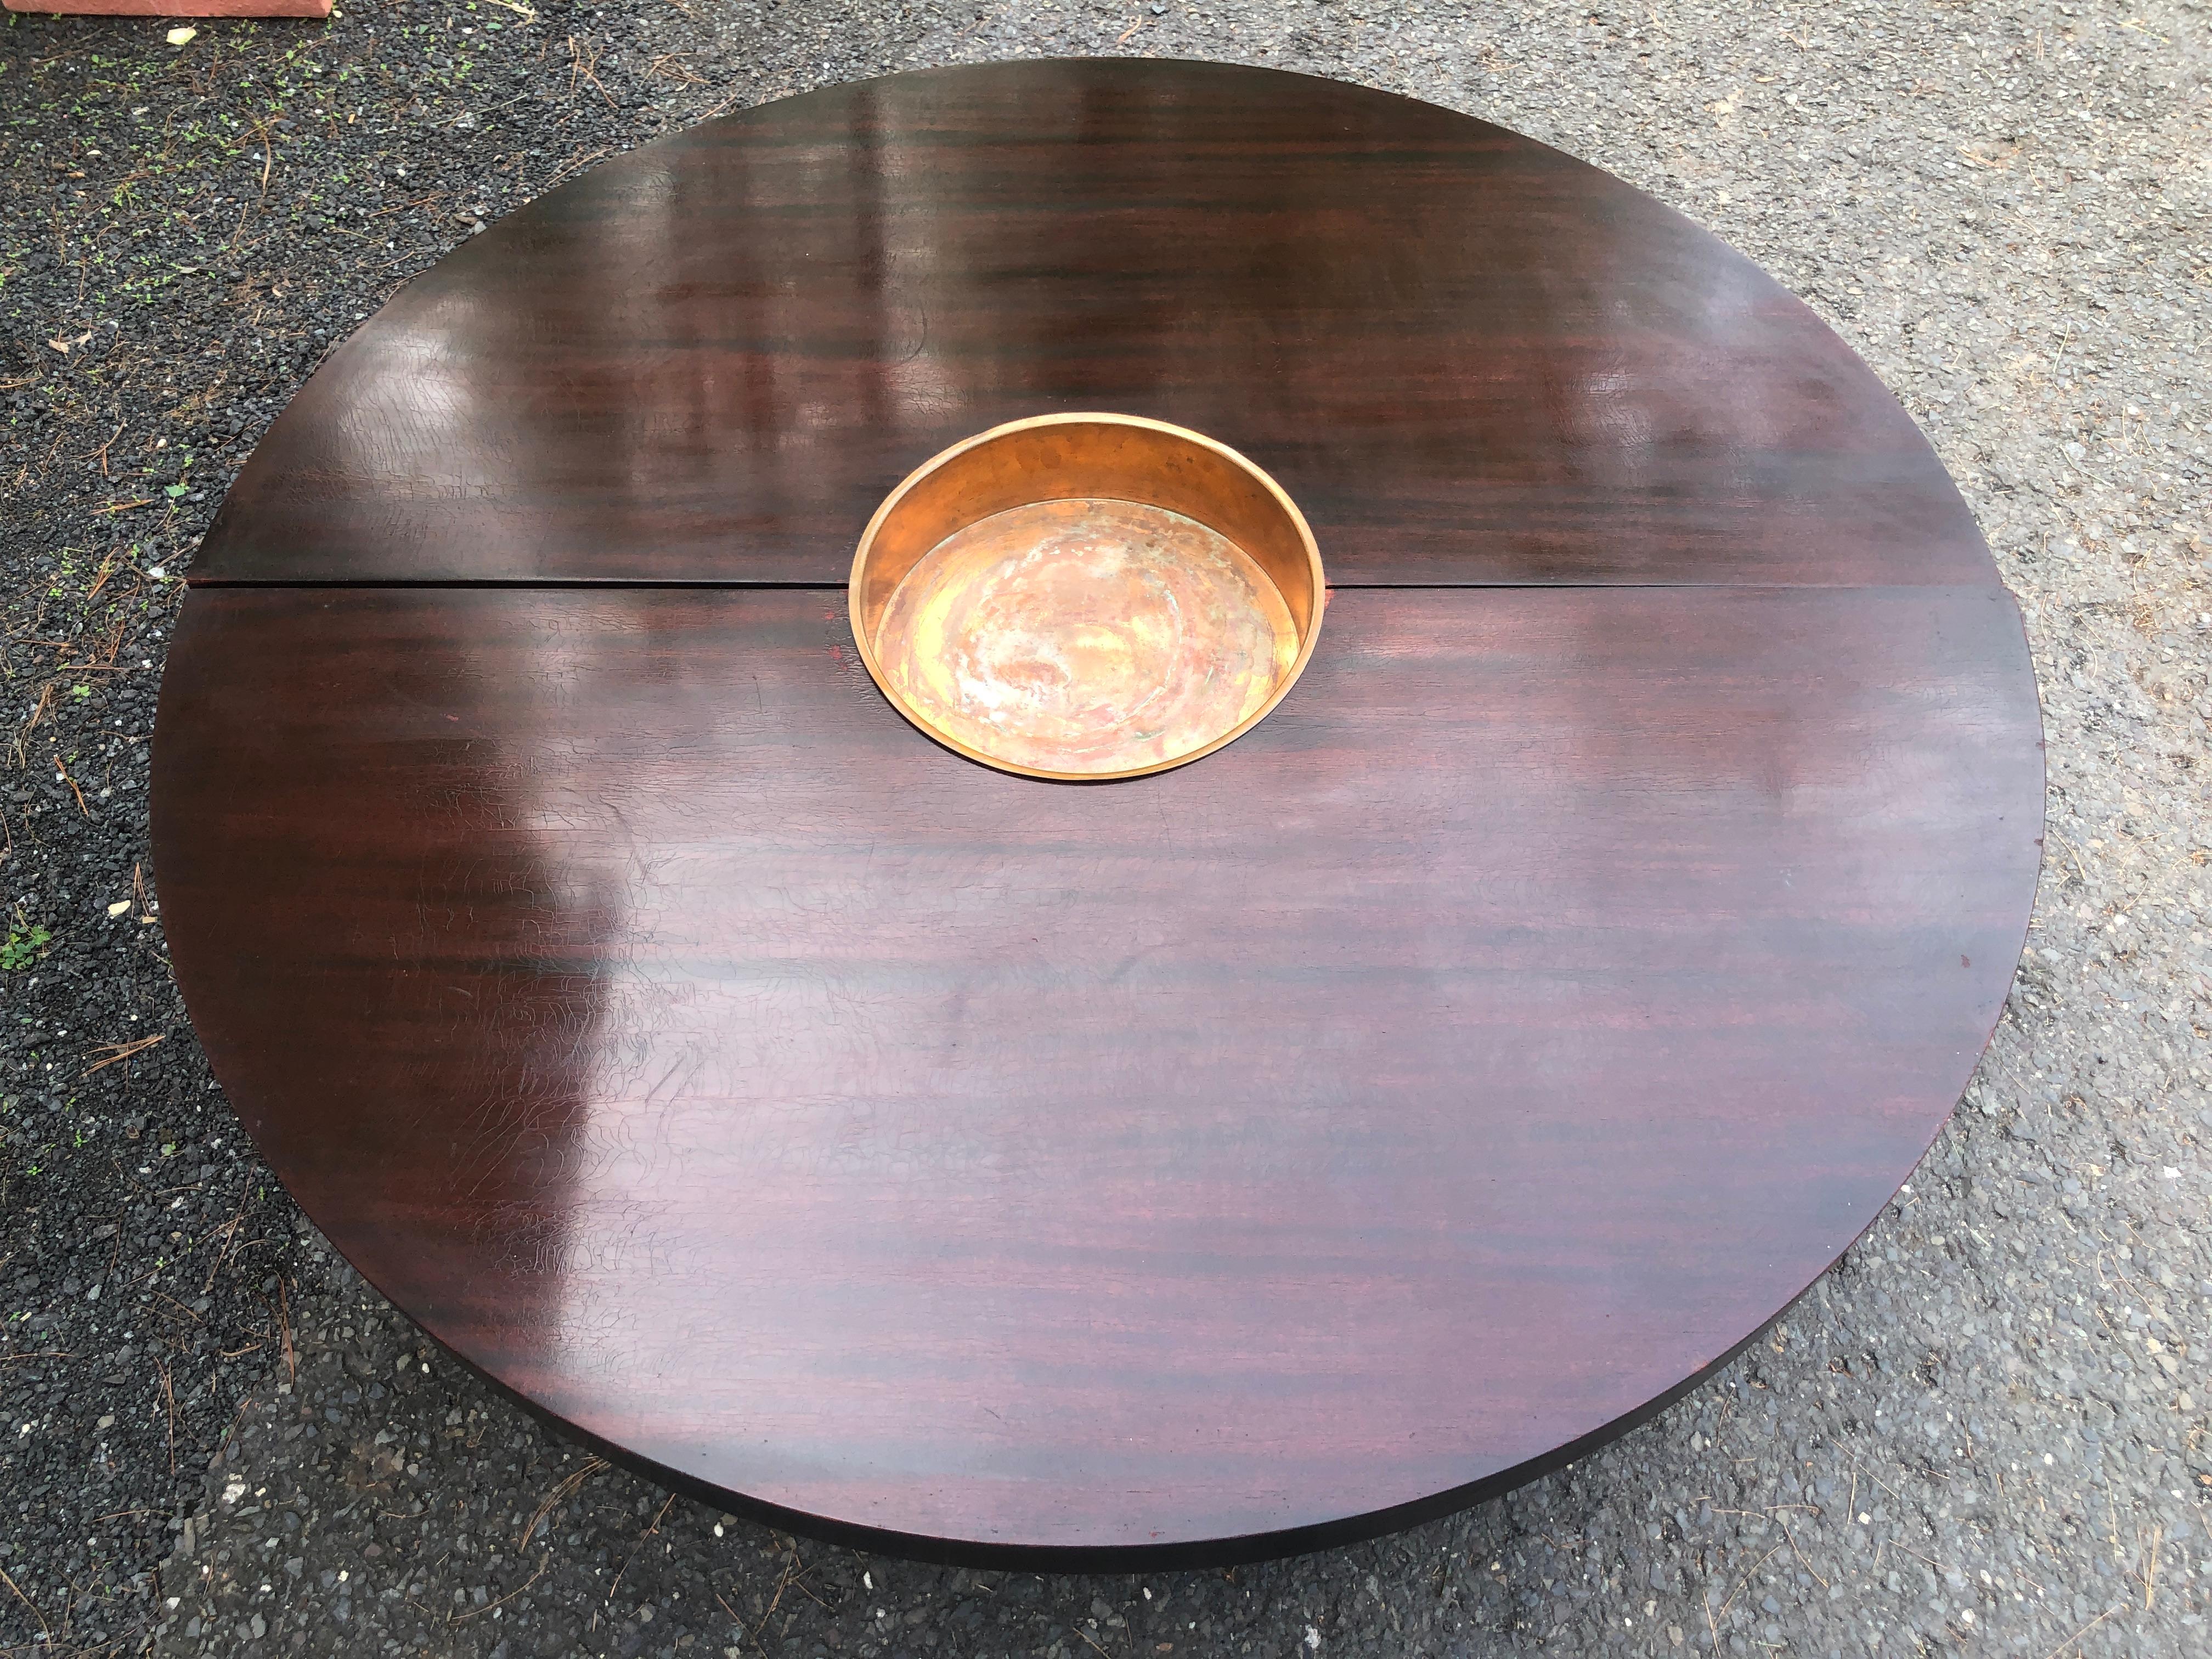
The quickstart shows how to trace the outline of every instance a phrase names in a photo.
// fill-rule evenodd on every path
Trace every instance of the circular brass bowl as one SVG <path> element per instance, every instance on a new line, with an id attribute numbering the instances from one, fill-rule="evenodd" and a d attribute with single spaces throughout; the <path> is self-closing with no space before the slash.
<path id="1" fill-rule="evenodd" d="M 1326 598 L 1319 552 L 1300 510 L 1265 472 L 1231 448 L 1194 431 L 1139 417 L 1090 413 L 1041 416 L 994 428 L 938 454 L 904 480 L 880 505 L 860 540 L 849 582 L 850 617 L 864 661 L 885 696 L 908 720 L 949 749 L 1000 769 L 1050 780 L 1101 781 L 1164 770 L 1208 755 L 1248 731 L 1279 703 L 1311 656 Z"/>

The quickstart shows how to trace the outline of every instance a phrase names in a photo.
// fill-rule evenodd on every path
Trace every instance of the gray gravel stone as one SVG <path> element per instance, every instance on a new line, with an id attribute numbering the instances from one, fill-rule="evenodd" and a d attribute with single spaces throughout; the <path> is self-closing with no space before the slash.
<path id="1" fill-rule="evenodd" d="M 1960 1112 L 1865 1240 L 1747 1354 L 1651 1425 L 1501 1503 L 1367 1546 L 1233 1571 L 1057 1579 L 925 1568 L 790 1538 L 714 1515 L 559 1444 L 446 1361 L 344 1271 L 299 1267 L 289 1369 L 271 1345 L 212 1466 L 185 1465 L 176 1549 L 151 1588 L 159 1654 L 693 1655 L 1680 1653 L 2179 1655 L 2205 1651 L 2212 1286 L 2204 1143 L 2212 1128 L 2212 816 L 2207 813 L 2212 591 L 2204 333 L 2212 277 L 2205 4 L 1826 0 L 1825 3 L 1212 4 L 691 4 L 540 7 L 471 51 L 532 60 L 516 104 L 425 73 L 407 125 L 380 137 L 386 164 L 433 165 L 440 145 L 537 159 L 434 212 L 469 209 L 386 271 L 343 276 L 349 319 L 425 259 L 582 159 L 721 108 L 903 66 L 1113 51 L 1264 63 L 1383 86 L 1501 121 L 1607 167 L 1711 227 L 1807 297 L 1897 390 L 1956 476 L 2024 610 L 2048 719 L 2051 832 L 2039 915 L 2004 1020 Z M 369 27 L 459 27 L 464 6 L 350 7 L 328 38 L 370 58 Z M 0 1641 L 38 1633 L 0 1595 Z M 33 1523 L 0 1501 L 11 1541 Z"/>

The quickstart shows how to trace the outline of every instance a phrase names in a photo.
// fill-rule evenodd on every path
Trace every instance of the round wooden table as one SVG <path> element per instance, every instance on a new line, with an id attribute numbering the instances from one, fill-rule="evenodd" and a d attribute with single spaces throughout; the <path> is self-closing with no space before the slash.
<path id="1" fill-rule="evenodd" d="M 200 556 L 167 672 L 155 750 L 155 853 L 175 965 L 216 1073 L 270 1164 L 331 1241 L 423 1329 L 550 1420 L 675 1486 L 799 1530 L 945 1560 L 1091 1568 L 1233 1561 L 1358 1538 L 1510 1489 L 1646 1419 L 1744 1346 L 1866 1228 L 1945 1121 L 2001 1010 L 2035 887 L 2042 799 L 2038 704 L 2019 619 L 1957 491 L 1904 410 L 1805 306 L 1701 229 L 1603 173 L 1495 126 L 1374 91 L 1249 68 L 1103 60 L 942 70 L 834 88 L 699 126 L 556 188 L 416 280 L 320 368 L 245 469 Z M 1181 770 L 1094 787 L 1006 776 L 939 750 L 883 701 L 856 659 L 842 586 L 857 535 L 884 491 L 937 449 L 1006 419 L 1079 408 L 1150 416 L 1215 435 L 1269 470 L 1311 519 L 1334 587 L 1318 654 L 1281 708 L 1232 746 Z"/>

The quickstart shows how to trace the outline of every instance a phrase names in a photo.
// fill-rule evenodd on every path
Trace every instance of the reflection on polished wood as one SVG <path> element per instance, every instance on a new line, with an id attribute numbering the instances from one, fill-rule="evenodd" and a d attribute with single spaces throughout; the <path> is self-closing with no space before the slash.
<path id="1" fill-rule="evenodd" d="M 707 125 L 565 185 L 422 276 L 321 368 L 244 471 L 201 556 L 166 675 L 154 757 L 154 869 L 179 981 L 218 1076 L 270 1164 L 336 1245 L 425 1329 L 565 1431 L 705 1498 L 803 1530 L 947 1559 L 1095 1569 L 1225 1562 L 1359 1537 L 1509 1488 L 1644 1419 L 1749 1340 L 1871 1222 L 1946 1119 L 2001 1010 L 2034 890 L 2042 800 L 2038 709 L 2021 623 L 1952 484 L 1901 409 L 1806 308 L 1700 229 L 1601 173 L 1496 127 L 1378 93 L 1249 69 L 1124 61 L 995 65 L 838 88 Z M 1002 420 L 1107 407 L 1196 428 L 1250 456 L 1307 511 L 1338 586 L 1317 652 L 1268 718 L 1195 765 L 1093 787 L 1008 775 L 939 748 L 878 692 L 848 618 L 849 562 L 872 510 L 926 457 Z M 1323 596 L 1239 532 L 1304 626 Z"/>
<path id="2" fill-rule="evenodd" d="M 1809 309 L 1703 229 L 1600 171 L 1498 127 L 1382 93 L 1255 68 L 1126 60 L 1013 64 L 919 73 L 828 89 L 715 121 L 628 154 L 550 191 L 422 274 L 322 366 L 249 463 L 196 562 L 198 577 L 230 580 L 457 579 L 842 581 L 856 526 L 920 460 L 986 427 L 1054 410 L 1112 409 L 1195 428 L 1249 455 L 1305 508 L 1339 582 L 1918 582 L 1985 580 L 1986 555 L 1956 491 L 1896 400 Z"/>
<path id="3" fill-rule="evenodd" d="M 1091 1566 L 1235 1558 L 1357 1535 L 1515 1484 L 1687 1387 L 1813 1279 L 1876 1213 L 1948 1112 L 2002 1003 L 2036 867 L 2040 775 L 2017 614 L 1995 589 L 1343 591 L 1309 672 L 1267 721 L 1197 765 L 1096 789 L 1036 783 L 951 757 L 885 707 L 854 654 L 842 591 L 198 591 L 185 607 L 161 710 L 155 854 L 177 969 L 217 1073 L 273 1168 L 362 1271 L 443 1342 L 558 1419 L 716 1501 L 925 1554 Z"/>

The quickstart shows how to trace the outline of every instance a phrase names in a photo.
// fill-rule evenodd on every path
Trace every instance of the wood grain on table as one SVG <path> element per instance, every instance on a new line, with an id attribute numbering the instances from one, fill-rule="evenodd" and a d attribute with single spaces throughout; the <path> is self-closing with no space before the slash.
<path id="1" fill-rule="evenodd" d="M 1388 94 L 1273 70 L 1194 63 L 1101 59 L 934 70 L 826 89 L 710 122 L 611 161 L 531 202 L 421 275 L 322 365 L 251 458 L 193 566 L 196 581 L 514 580 L 842 583 L 861 525 L 902 477 L 944 447 L 1005 421 L 1060 410 L 1155 416 L 1207 433 L 1251 456 L 1302 505 L 1338 584 L 1936 584 L 1991 580 L 1982 541 L 1943 468 L 1893 396 L 1809 308 L 1701 228 L 1602 172 L 1498 127 Z"/>
<path id="2" fill-rule="evenodd" d="M 254 1139 L 319 1225 L 429 1332 L 541 1409 L 691 1488 L 828 1531 L 972 1559 L 1091 1566 L 1235 1558 L 1357 1535 L 1502 1489 L 1679 1391 L 1779 1310 L 1869 1222 L 1948 1114 L 2002 1005 L 2036 871 L 2041 776 L 2017 613 L 1995 587 L 1339 592 L 1322 654 L 1271 720 L 1203 763 L 1121 785 L 1049 786 L 973 766 L 931 744 L 885 704 L 856 661 L 836 592 L 202 589 L 187 602 L 163 693 L 154 828 L 164 918 L 199 1035 Z"/>

